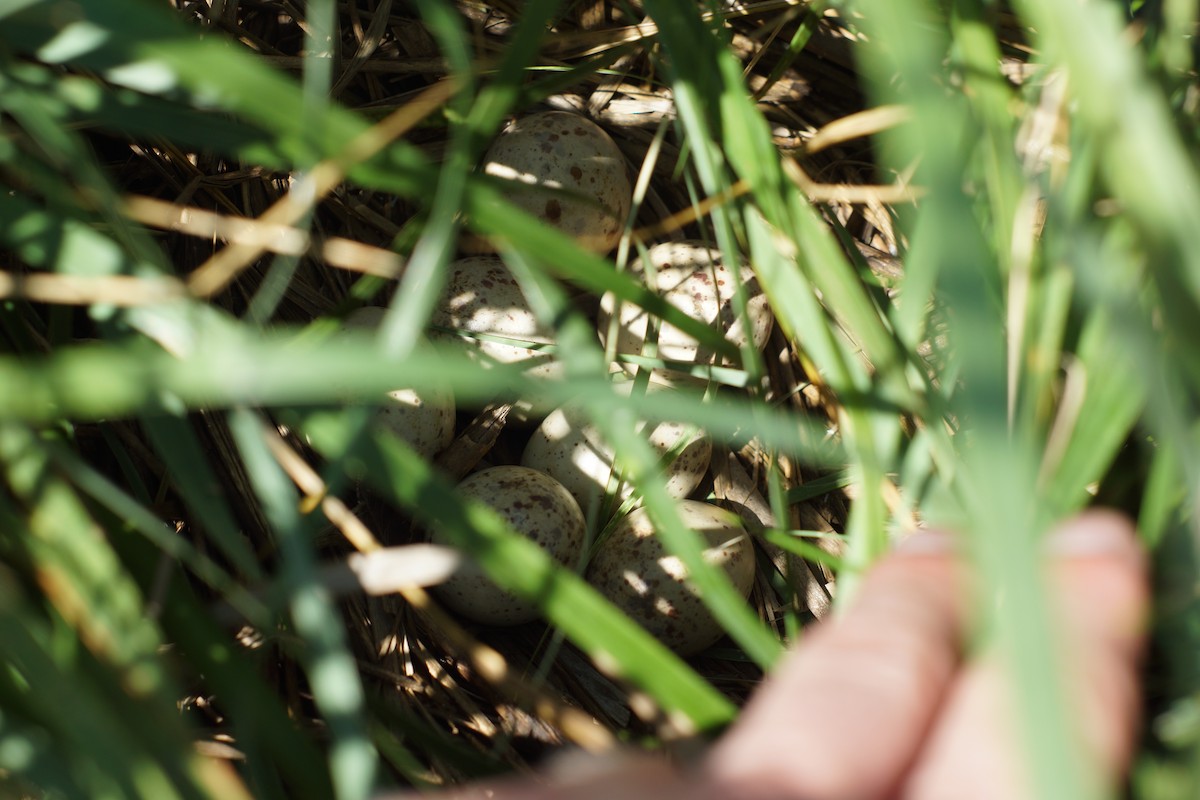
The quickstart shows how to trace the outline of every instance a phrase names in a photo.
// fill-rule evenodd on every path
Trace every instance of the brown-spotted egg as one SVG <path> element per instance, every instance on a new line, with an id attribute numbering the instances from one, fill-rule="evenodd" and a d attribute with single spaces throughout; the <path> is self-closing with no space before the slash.
<path id="1" fill-rule="evenodd" d="M 522 464 L 547 473 L 559 480 L 586 510 L 596 498 L 602 498 L 608 490 L 613 471 L 614 450 L 582 410 L 568 406 L 552 411 L 532 435 L 523 453 Z M 697 487 L 707 471 L 712 453 L 711 438 L 692 426 L 676 422 L 661 422 L 644 428 L 644 435 L 661 457 L 671 453 L 674 459 L 665 467 L 666 490 L 676 498 L 686 497 Z M 614 487 L 617 498 L 622 501 L 631 495 L 634 487 L 625 481 Z M 623 383 L 614 388 L 628 396 L 633 383 Z M 648 388 L 649 392 L 674 391 L 652 383 Z"/>
<path id="2" fill-rule="evenodd" d="M 664 644 L 682 656 L 694 655 L 719 640 L 725 631 L 702 603 L 697 590 L 688 580 L 689 572 L 681 560 L 667 552 L 656 535 L 654 526 L 645 508 L 638 508 L 622 520 L 599 546 L 587 569 L 586 578 L 598 591 Z M 753 546 L 735 515 L 716 506 L 698 501 L 682 500 L 677 507 L 683 523 L 699 534 L 706 545 L 703 555 L 707 562 L 724 570 L 740 594 L 747 596 L 753 581 L 755 566 Z"/>
<path id="3" fill-rule="evenodd" d="M 425 458 L 431 458 L 449 445 L 454 438 L 456 406 L 452 392 L 446 388 L 425 389 L 419 392 L 408 388 L 401 388 L 389 392 L 376 412 L 375 421 L 389 429 Z M 369 306 L 357 309 L 349 314 L 342 323 L 342 330 L 360 329 L 377 330 L 387 309 Z"/>
<path id="4" fill-rule="evenodd" d="M 717 329 L 732 344 L 742 348 L 749 341 L 759 350 L 765 346 L 773 323 L 773 314 L 750 266 L 742 266 L 736 276 L 723 261 L 719 250 L 701 241 L 664 242 L 651 248 L 643 258 L 631 264 L 631 272 L 642 279 L 669 303 L 691 317 Z M 613 317 L 617 318 L 615 352 L 641 355 L 648 337 L 649 317 L 646 311 L 630 303 L 617 301 L 610 293 L 602 298 L 598 326 L 601 337 L 607 342 Z M 656 352 L 660 358 L 694 364 L 713 364 L 715 354 L 700 346 L 696 339 L 670 324 L 659 324 Z M 744 319 L 737 313 L 734 301 L 735 287 L 739 281 L 745 286 L 747 297 L 747 315 Z M 644 259 L 648 259 L 655 275 L 651 279 Z"/>
<path id="5" fill-rule="evenodd" d="M 486 152 L 484 172 L 517 183 L 505 192 L 506 200 L 518 208 L 547 222 L 573 238 L 584 248 L 599 253 L 607 253 L 618 243 L 632 200 L 632 191 L 623 155 L 610 136 L 596 124 L 577 114 L 561 111 L 547 111 L 518 118 L 508 126 Z M 469 252 L 490 252 L 487 242 L 471 239 L 463 247 Z"/>
<path id="6" fill-rule="evenodd" d="M 552 344 L 553 332 L 538 321 L 516 279 L 501 259 L 495 256 L 475 256 L 460 259 L 449 264 L 447 282 L 440 302 L 431 316 L 431 324 L 480 337 L 452 337 L 460 341 L 466 341 L 483 353 L 502 363 L 515 363 L 530 360 L 529 376 L 550 377 L 560 371 L 560 364 L 547 353 L 537 349 L 537 344 Z"/>
<path id="7" fill-rule="evenodd" d="M 551 557 L 566 567 L 574 567 L 581 554 L 585 538 L 585 522 L 578 505 L 568 491 L 550 476 L 522 466 L 497 466 L 474 473 L 458 484 L 458 491 L 464 496 L 484 503 L 497 513 L 518 533 L 542 547 Z M 493 625 L 512 625 L 532 621 L 539 615 L 536 605 L 505 592 L 491 580 L 479 565 L 467 559 L 450 578 L 435 589 L 439 599 L 448 607 L 463 616 L 481 623 Z M 435 527 L 431 537 L 432 543 L 449 545 L 451 540 Z"/>

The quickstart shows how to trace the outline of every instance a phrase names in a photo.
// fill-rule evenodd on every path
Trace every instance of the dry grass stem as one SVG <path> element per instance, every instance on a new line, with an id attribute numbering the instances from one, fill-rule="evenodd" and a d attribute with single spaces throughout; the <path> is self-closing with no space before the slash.
<path id="1" fill-rule="evenodd" d="M 653 224 L 633 231 L 632 236 L 635 240 L 647 245 L 652 244 L 661 237 L 682 229 L 709 214 L 714 209 L 725 205 L 750 192 L 751 188 L 747 181 L 741 179 L 726 191 L 704 199 L 693 206 L 683 209 L 667 218 Z"/>
<path id="2" fill-rule="evenodd" d="M 87 276 L 50 273 L 15 273 L 0 271 L 0 299 L 22 299 L 34 302 L 82 306 L 101 304 L 129 307 L 163 304 L 187 296 L 183 284 L 173 279 L 164 277 L 142 278 L 125 275 Z"/>
<path id="3" fill-rule="evenodd" d="M 786 174 L 813 202 L 831 204 L 871 204 L 886 205 L 909 204 L 916 202 L 924 193 L 923 188 L 912 186 L 903 181 L 896 184 L 884 185 L 836 184 L 824 184 L 814 181 L 794 158 L 783 158 L 782 163 Z"/>
<path id="4" fill-rule="evenodd" d="M 911 110 L 904 106 L 886 105 L 872 108 L 837 119 L 824 126 L 810 137 L 805 145 L 805 151 L 811 155 L 841 143 L 874 135 L 904 123 L 911 119 Z"/>
<path id="5" fill-rule="evenodd" d="M 367 160 L 406 133 L 427 116 L 443 106 L 457 89 L 457 81 L 446 79 L 434 84 L 408 103 L 352 140 L 337 157 L 320 163 L 297 181 L 289 192 L 273 204 L 260 218 L 261 222 L 270 225 L 292 226 L 305 217 L 320 200 L 341 183 L 350 167 Z M 214 255 L 192 273 L 187 280 L 188 290 L 198 297 L 209 298 L 219 292 L 267 250 L 261 245 L 230 244 Z"/>
<path id="6" fill-rule="evenodd" d="M 397 278 L 403 273 L 405 262 L 399 255 L 389 250 L 342 237 L 330 237 L 318 242 L 306 231 L 286 225 L 269 223 L 259 219 L 223 215 L 193 206 L 186 206 L 142 196 L 126 197 L 122 211 L 127 217 L 143 224 L 204 239 L 214 239 L 271 253 L 299 256 L 314 251 L 328 265 L 354 272 L 392 279 Z"/>

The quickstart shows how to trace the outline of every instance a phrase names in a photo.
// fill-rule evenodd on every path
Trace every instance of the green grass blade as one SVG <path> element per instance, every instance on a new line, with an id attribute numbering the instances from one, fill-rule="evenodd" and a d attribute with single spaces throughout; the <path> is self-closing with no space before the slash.
<path id="1" fill-rule="evenodd" d="M 68 449 L 61 447 L 47 447 L 47 453 L 64 476 L 95 501 L 105 507 L 125 524 L 138 532 L 163 553 L 184 564 L 254 625 L 265 628 L 269 621 L 267 609 L 239 584 L 219 565 L 189 542 L 170 529 L 168 525 L 122 490 L 120 486 L 98 472 Z M 262 579 L 257 567 L 253 573 L 255 580 Z"/>
<path id="2" fill-rule="evenodd" d="M 1143 410 L 1147 388 L 1139 382 L 1130 380 L 1129 376 L 1136 373 L 1137 365 L 1123 358 L 1114 358 L 1115 354 L 1125 355 L 1115 338 L 1122 335 L 1120 329 L 1106 313 L 1096 309 L 1089 318 L 1078 349 L 1078 361 L 1068 373 L 1066 393 L 1060 413 L 1065 429 L 1054 431 L 1049 446 L 1060 445 L 1063 450 L 1047 454 L 1056 459 L 1056 463 L 1043 463 L 1043 475 L 1049 469 L 1049 480 L 1044 486 L 1040 503 L 1057 516 L 1077 511 L 1086 505 L 1090 497 L 1088 489 L 1105 475 Z"/>
<path id="3" fill-rule="evenodd" d="M 103 788 L 101 795 L 117 791 L 140 797 L 205 797 L 206 770 L 198 755 L 186 754 L 188 737 L 175 709 L 176 691 L 160 657 L 161 631 L 145 611 L 145 601 L 134 577 L 74 491 L 54 471 L 45 450 L 32 432 L 8 422 L 0 427 L 0 457 L 9 490 L 28 510 L 28 534 L 10 541 L 8 550 L 22 552 L 43 588 L 48 614 L 36 616 L 23 612 L 24 622 L 12 613 L 0 614 L 0 639 L 20 669 L 28 690 L 24 696 L 39 721 L 55 730 L 64 756 L 91 758 L 102 771 L 111 763 L 119 782 Z M 44 629 L 46 616 L 62 626 L 57 635 L 60 647 L 51 649 L 33 637 Z"/>
<path id="4" fill-rule="evenodd" d="M 580 399 L 581 407 L 587 410 L 593 423 L 615 450 L 618 463 L 623 465 L 626 479 L 639 488 L 645 506 L 664 545 L 686 565 L 691 580 L 700 591 L 702 601 L 733 639 L 739 643 L 756 663 L 765 668 L 773 664 L 780 654 L 780 646 L 776 638 L 766 631 L 723 572 L 704 561 L 702 540 L 681 521 L 675 499 L 668 494 L 659 467 L 659 456 L 643 438 L 637 417 L 613 403 L 613 394 L 610 390 L 602 395 L 586 395 Z M 589 322 L 572 309 L 564 293 L 559 287 L 530 270 L 518 253 L 512 253 L 511 261 L 535 312 L 544 319 L 559 321 L 559 337 L 575 356 L 567 374 L 568 379 L 589 373 L 602 378 L 608 369 Z M 701 399 L 677 393 L 673 399 L 678 403 L 699 403 Z"/>
<path id="5" fill-rule="evenodd" d="M 166 467 L 173 483 L 189 510 L 204 527 L 206 534 L 245 579 L 251 582 L 261 581 L 263 575 L 255 553 L 242 531 L 220 490 L 221 485 L 194 432 L 186 420 L 168 416 L 145 416 L 142 421 L 142 428 Z"/>
<path id="6" fill-rule="evenodd" d="M 402 361 L 389 359 L 368 336 L 350 335 L 315 344 L 302 335 L 279 330 L 258 336 L 235 335 L 230 331 L 203 328 L 206 346 L 179 359 L 146 347 L 64 347 L 47 359 L 0 358 L 0 417 L 48 422 L 64 414 L 83 421 L 191 407 L 227 407 L 240 404 L 271 405 L 336 403 L 346 395 L 368 396 L 393 390 L 398 379 L 418 389 L 447 385 L 465 405 L 489 403 L 497 394 L 538 397 L 549 406 L 560 405 L 589 392 L 611 392 L 608 380 L 580 378 L 569 383 L 522 378 L 518 367 L 498 366 L 482 374 L 478 362 L 460 353 L 439 350 L 416 353 Z M 740 398 L 719 398 L 711 403 L 681 405 L 668 398 L 652 395 L 625 401 L 647 420 L 673 420 L 697 425 L 717 437 L 741 444 L 758 435 L 771 446 L 820 466 L 836 466 L 841 458 L 838 443 L 829 441 L 823 425 Z"/>
<path id="7" fill-rule="evenodd" d="M 156 272 L 152 263 L 134 260 L 121 245 L 82 220 L 43 209 L 14 193 L 6 192 L 0 194 L 0 240 L 27 264 L 66 274 L 130 274 Z"/>
<path id="8" fill-rule="evenodd" d="M 892 133 L 887 158 L 897 170 L 920 158 L 915 179 L 927 189 L 905 263 L 933 262 L 947 306 L 955 310 L 952 328 L 962 380 L 951 405 L 962 426 L 970 431 L 970 449 L 959 448 L 963 464 L 956 487 L 978 565 L 988 586 L 1006 596 L 1006 606 L 994 614 L 995 627 L 1017 698 L 1021 732 L 1038 796 L 1050 798 L 1099 797 L 1099 787 L 1081 752 L 1059 689 L 1064 678 L 1055 659 L 1051 632 L 1042 612 L 1042 590 L 1027 579 L 1038 572 L 1037 540 L 1050 522 L 1037 504 L 1033 476 L 1040 453 L 1022 433 L 1009 430 L 1005 324 L 998 258 L 963 186 L 976 129 L 960 94 L 947 91 L 941 81 L 941 61 L 948 49 L 944 26 L 923 21 L 941 21 L 938 8 L 915 0 L 911 2 L 860 2 L 873 46 L 864 49 L 864 64 L 881 101 L 911 104 L 913 122 Z M 903 86 L 902 93 L 884 87 Z"/>
<path id="9" fill-rule="evenodd" d="M 1155 273 L 1178 279 L 1186 290 L 1191 307 L 1200 303 L 1200 251 L 1192 245 L 1195 220 L 1200 218 L 1200 182 L 1195 164 L 1180 136 L 1161 90 L 1150 80 L 1139 51 L 1129 43 L 1117 5 L 1092 2 L 1083 14 L 1075 3 L 1056 0 L 1021 1 L 1015 5 L 1038 32 L 1038 40 L 1050 56 L 1061 61 L 1071 75 L 1071 93 L 1077 103 L 1076 120 L 1099 139 L 1101 168 L 1105 179 L 1143 236 L 1143 245 L 1156 256 L 1150 263 Z"/>
<path id="10" fill-rule="evenodd" d="M 8 422 L 0 426 L 0 456 L 12 491 L 33 509 L 30 524 L 34 537 L 28 544 L 43 573 L 43 579 L 55 588 L 54 597 L 60 613 L 76 627 L 79 637 L 126 674 L 126 681 L 141 692 L 154 692 L 164 685 L 165 676 L 155 654 L 161 640 L 153 624 L 143 615 L 140 593 L 74 493 L 50 472 L 48 460 L 32 431 Z"/>
<path id="11" fill-rule="evenodd" d="M 229 416 L 230 430 L 240 450 L 255 491 L 277 536 L 282 559 L 281 576 L 289 588 L 288 606 L 293 626 L 305 643 L 305 651 L 300 653 L 317 707 L 328 724 L 331 737 L 329 761 L 335 796 L 347 800 L 368 797 L 373 787 L 377 757 L 364 722 L 364 696 L 355 661 L 348 650 L 341 619 L 328 592 L 320 583 L 311 540 L 312 526 L 298 513 L 299 498 L 290 481 L 268 451 L 263 423 L 252 411 L 234 410 Z"/>

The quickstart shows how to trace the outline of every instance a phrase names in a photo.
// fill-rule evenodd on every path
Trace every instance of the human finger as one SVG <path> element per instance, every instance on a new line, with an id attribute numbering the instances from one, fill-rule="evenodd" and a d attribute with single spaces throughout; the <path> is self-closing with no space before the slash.
<path id="1" fill-rule="evenodd" d="M 910 765 L 959 664 L 967 603 L 964 574 L 948 534 L 920 531 L 868 572 L 846 615 L 814 630 L 768 679 L 724 740 L 716 745 L 707 762 L 704 775 L 719 795 L 740 798 L 802 798 L 812 800 L 876 797 L 891 789 Z"/>
<path id="2" fill-rule="evenodd" d="M 378 800 L 512 800 L 608 800 L 615 797 L 624 800 L 696 800 L 699 794 L 680 771 L 665 759 L 642 755 L 634 752 L 619 751 L 601 756 L 573 752 L 553 759 L 548 768 L 540 774 L 481 781 L 432 793 L 405 792 L 381 796 Z"/>
<path id="3" fill-rule="evenodd" d="M 1148 598 L 1145 559 L 1127 519 L 1110 512 L 1091 512 L 1064 525 L 1049 539 L 1049 594 L 1055 611 L 1058 658 L 1066 667 L 1062 684 L 1082 756 L 1090 762 L 1088 772 L 1112 785 L 1126 768 L 1133 749 L 1140 707 L 1137 677 Z M 990 654 L 964 671 L 953 688 L 939 720 L 899 796 L 923 800 L 970 796 L 981 800 L 1034 796 L 1028 763 L 1021 748 L 1010 683 L 996 654 Z"/>

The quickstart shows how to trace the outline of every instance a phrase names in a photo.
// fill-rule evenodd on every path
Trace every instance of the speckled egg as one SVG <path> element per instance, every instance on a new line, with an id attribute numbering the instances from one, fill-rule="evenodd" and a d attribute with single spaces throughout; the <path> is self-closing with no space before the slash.
<path id="1" fill-rule="evenodd" d="M 717 328 L 732 343 L 740 347 L 750 341 L 758 350 L 766 345 L 774 318 L 751 267 L 743 266 L 739 272 L 740 281 L 745 285 L 748 299 L 748 320 L 737 316 L 734 303 L 735 276 L 723 262 L 719 250 L 700 241 L 664 242 L 651 248 L 645 256 L 654 267 L 654 290 L 671 304 L 693 318 Z M 648 316 L 644 310 L 630 303 L 618 303 L 611 294 L 602 298 L 598 324 L 601 337 L 607 340 L 613 315 L 618 319 L 616 349 L 620 353 L 641 354 L 647 338 Z M 659 325 L 657 344 L 659 358 L 708 365 L 714 362 L 714 354 L 700 347 L 696 340 L 672 325 Z M 646 264 L 640 259 L 631 265 L 631 273 L 648 281 Z"/>
<path id="2" fill-rule="evenodd" d="M 602 497 L 608 489 L 613 470 L 614 450 L 581 410 L 564 406 L 551 412 L 532 435 L 523 453 L 522 464 L 544 472 L 559 480 L 585 510 L 596 497 Z M 666 470 L 666 488 L 673 497 L 682 498 L 693 492 L 707 472 L 712 452 L 711 438 L 693 426 L 675 422 L 662 422 L 646 429 L 646 438 L 661 457 L 681 447 Z M 615 488 L 616 497 L 622 501 L 631 495 L 634 487 L 625 481 Z M 628 395 L 633 385 L 626 382 L 615 387 L 618 392 Z M 652 383 L 647 389 L 651 392 L 672 391 Z"/>
<path id="3" fill-rule="evenodd" d="M 422 390 L 418 392 L 412 389 L 403 388 L 390 391 L 376 414 L 376 421 L 391 430 L 425 458 L 431 458 L 449 445 L 454 439 L 456 406 L 454 396 L 448 388 Z M 384 308 L 368 306 L 356 309 L 343 320 L 342 330 L 359 329 L 375 330 L 386 312 Z"/>
<path id="4" fill-rule="evenodd" d="M 494 256 L 477 256 L 456 260 L 449 265 L 447 282 L 440 302 L 431 316 L 431 324 L 471 334 L 480 334 L 532 343 L 549 344 L 553 343 L 553 331 L 539 323 L 515 278 L 501 259 Z M 504 363 L 515 363 L 536 358 L 528 374 L 540 377 L 554 376 L 561 371 L 561 365 L 546 353 L 524 345 L 483 338 L 470 338 L 446 335 L 458 342 L 467 342 L 495 360 Z"/>
<path id="5" fill-rule="evenodd" d="M 668 647 L 683 656 L 695 655 L 716 642 L 725 632 L 703 604 L 696 589 L 688 580 L 688 571 L 680 560 L 667 552 L 655 534 L 654 527 L 645 509 L 638 508 L 628 515 L 601 544 L 588 567 L 586 578 L 597 590 Z M 699 533 L 707 545 L 703 555 L 709 563 L 723 568 L 738 591 L 745 597 L 749 594 L 755 571 L 753 545 L 734 514 L 711 504 L 684 499 L 677 507 L 684 524 Z"/>
<path id="6" fill-rule="evenodd" d="M 509 125 L 486 152 L 484 170 L 488 174 L 520 183 L 505 192 L 507 201 L 522 210 L 547 222 L 573 238 L 583 247 L 598 253 L 607 253 L 618 243 L 632 200 L 632 191 L 623 155 L 610 136 L 596 124 L 577 114 L 561 111 L 548 111 L 519 118 Z M 470 252 L 488 252 L 487 243 L 472 239 L 463 246 Z"/>
<path id="7" fill-rule="evenodd" d="M 550 476 L 522 466 L 496 466 L 470 475 L 458 485 L 458 491 L 465 497 L 483 502 L 503 517 L 514 530 L 542 547 L 554 559 L 564 566 L 573 567 L 580 557 L 585 539 L 585 521 L 578 505 L 568 491 Z M 539 616 L 537 607 L 502 590 L 491 581 L 481 567 L 468 560 L 444 583 L 436 588 L 437 595 L 446 606 L 465 617 L 481 623 L 493 625 L 512 625 L 532 621 Z M 436 528 L 431 535 L 432 543 L 449 545 L 451 541 Z"/>

